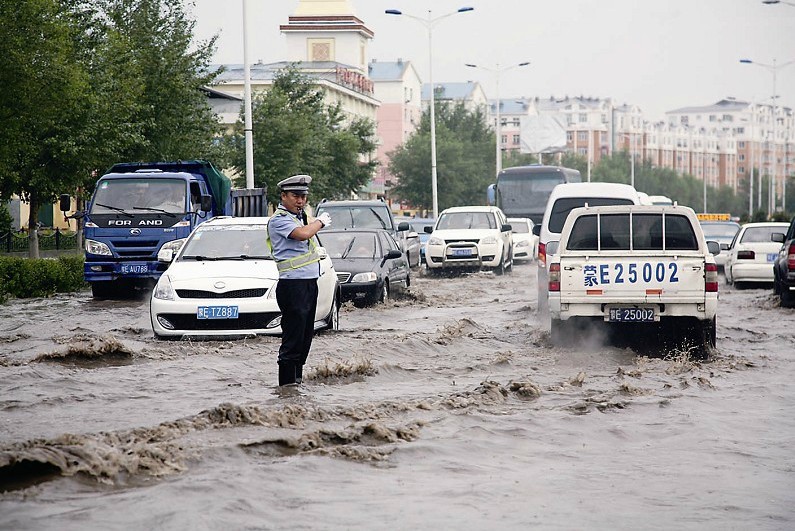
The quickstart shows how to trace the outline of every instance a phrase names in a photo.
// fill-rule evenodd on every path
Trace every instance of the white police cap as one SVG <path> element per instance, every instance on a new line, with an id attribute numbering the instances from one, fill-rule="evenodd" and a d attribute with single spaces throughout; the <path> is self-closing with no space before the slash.
<path id="1" fill-rule="evenodd" d="M 312 180 L 311 176 L 303 174 L 299 174 L 287 178 L 277 183 L 278 187 L 284 192 L 308 193 L 310 184 Z"/>

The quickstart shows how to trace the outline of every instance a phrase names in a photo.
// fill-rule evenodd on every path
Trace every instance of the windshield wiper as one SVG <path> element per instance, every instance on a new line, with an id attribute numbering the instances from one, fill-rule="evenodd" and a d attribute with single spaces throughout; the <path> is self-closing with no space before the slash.
<path id="1" fill-rule="evenodd" d="M 258 259 L 273 260 L 273 256 L 263 255 L 252 255 L 242 254 L 237 257 L 237 258 L 244 259 Z"/>
<path id="2" fill-rule="evenodd" d="M 139 206 L 135 206 L 132 208 L 140 210 L 145 210 L 159 212 L 163 213 L 171 217 L 176 217 L 176 214 L 167 211 L 159 208 L 149 207 Z"/>
<path id="3" fill-rule="evenodd" d="M 193 259 L 198 261 L 202 261 L 206 260 L 210 261 L 214 261 L 220 259 L 217 257 L 208 256 L 196 255 L 186 255 L 181 258 L 184 260 L 189 259 Z"/>
<path id="4" fill-rule="evenodd" d="M 348 245 L 344 251 L 341 256 L 341 260 L 347 258 L 348 253 L 351 251 L 355 238 L 353 238 Z"/>
<path id="5" fill-rule="evenodd" d="M 387 228 L 385 223 L 378 214 L 375 209 L 371 208 L 369 208 L 381 225 L 382 230 Z"/>
<path id="6" fill-rule="evenodd" d="M 134 217 L 133 215 L 122 208 L 99 203 L 95 203 L 95 205 L 115 211 L 125 215 L 131 218 Z"/>

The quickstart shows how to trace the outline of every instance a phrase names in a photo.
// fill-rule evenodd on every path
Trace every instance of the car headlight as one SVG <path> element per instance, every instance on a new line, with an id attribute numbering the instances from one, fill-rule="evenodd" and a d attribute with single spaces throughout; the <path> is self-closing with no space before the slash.
<path id="1" fill-rule="evenodd" d="M 351 282 L 371 282 L 377 280 L 377 276 L 375 272 L 367 272 L 363 273 L 360 273 L 353 276 Z"/>
<path id="2" fill-rule="evenodd" d="M 85 242 L 85 249 L 87 253 L 91 254 L 113 256 L 108 246 L 104 243 L 93 240 L 87 239 Z"/>
<path id="3" fill-rule="evenodd" d="M 489 236 L 482 238 L 480 241 L 481 244 L 496 244 L 498 239 L 494 236 Z"/>
<path id="4" fill-rule="evenodd" d="M 436 237 L 432 237 L 427 241 L 427 245 L 435 246 L 439 246 L 444 245 L 444 241 L 440 238 Z"/>
<path id="5" fill-rule="evenodd" d="M 276 282 L 268 289 L 266 297 L 268 299 L 272 299 L 272 300 L 276 299 L 276 290 L 278 282 Z"/>
<path id="6" fill-rule="evenodd" d="M 166 274 L 162 274 L 160 278 L 154 289 L 153 293 L 153 297 L 158 299 L 165 300 L 176 300 L 176 295 L 175 290 L 174 290 L 170 281 L 170 277 Z"/>
<path id="7" fill-rule="evenodd" d="M 172 250 L 175 256 L 179 251 L 186 240 L 186 238 L 182 238 L 167 242 L 161 247 L 161 250 Z"/>
<path id="8" fill-rule="evenodd" d="M 520 242 L 516 242 L 515 245 L 517 247 L 526 247 L 530 245 L 530 242 L 528 241 L 518 241 Z"/>

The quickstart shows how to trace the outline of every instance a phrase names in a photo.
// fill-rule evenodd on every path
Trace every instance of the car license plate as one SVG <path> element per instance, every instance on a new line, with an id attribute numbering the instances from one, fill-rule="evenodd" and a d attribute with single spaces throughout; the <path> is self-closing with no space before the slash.
<path id="1" fill-rule="evenodd" d="M 238 306 L 200 306 L 197 310 L 197 319 L 238 319 Z"/>
<path id="2" fill-rule="evenodd" d="M 655 321 L 655 312 L 654 308 L 619 307 L 618 307 L 608 308 L 607 320 L 610 322 L 651 322 Z"/>
<path id="3" fill-rule="evenodd" d="M 451 251 L 451 255 L 454 256 L 472 256 L 472 250 L 470 249 L 452 249 Z"/>
<path id="4" fill-rule="evenodd" d="M 148 264 L 121 264 L 121 273 L 126 274 L 130 273 L 139 274 L 148 273 Z"/>
<path id="5" fill-rule="evenodd" d="M 771 263 L 775 261 L 775 260 L 778 255 L 777 253 L 767 253 L 767 262 Z"/>

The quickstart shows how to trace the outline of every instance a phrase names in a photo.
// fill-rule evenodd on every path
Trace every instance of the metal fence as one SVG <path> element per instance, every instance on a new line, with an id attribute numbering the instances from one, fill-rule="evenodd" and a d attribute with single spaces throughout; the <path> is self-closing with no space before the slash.
<path id="1" fill-rule="evenodd" d="M 59 228 L 53 231 L 39 232 L 38 236 L 39 244 L 39 250 L 65 250 L 78 248 L 77 233 L 73 232 L 61 232 Z M 17 233 L 10 231 L 0 233 L 0 252 L 10 253 L 15 252 L 26 252 L 29 248 L 29 240 L 30 236 L 26 233 Z"/>

